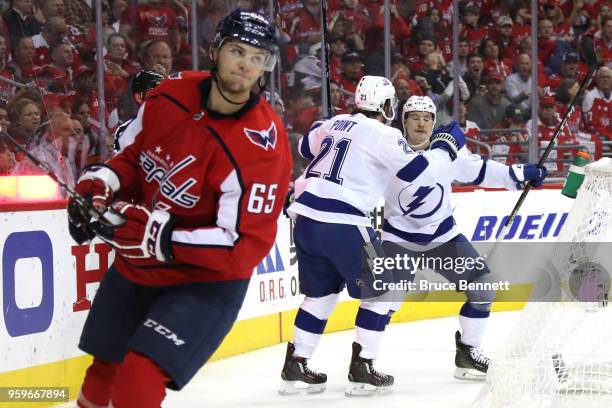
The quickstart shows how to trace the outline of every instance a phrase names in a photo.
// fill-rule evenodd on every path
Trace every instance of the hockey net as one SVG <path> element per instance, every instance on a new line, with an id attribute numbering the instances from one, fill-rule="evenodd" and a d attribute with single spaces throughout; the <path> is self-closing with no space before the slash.
<path id="1" fill-rule="evenodd" d="M 586 167 L 584 180 L 555 248 L 556 268 L 558 272 L 560 289 L 560 302 L 534 302 L 527 304 L 515 329 L 493 357 L 485 385 L 472 408 L 541 407 L 612 407 L 612 304 L 607 305 L 607 296 L 610 289 L 609 279 L 598 263 L 599 251 L 610 251 L 610 246 L 602 243 L 612 243 L 612 160 L 605 158 Z"/>

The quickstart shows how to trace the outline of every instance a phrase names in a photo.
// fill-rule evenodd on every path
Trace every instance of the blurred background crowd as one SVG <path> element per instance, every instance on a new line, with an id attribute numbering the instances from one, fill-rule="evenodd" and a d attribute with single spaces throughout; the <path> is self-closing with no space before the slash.
<path id="1" fill-rule="evenodd" d="M 2 136 L 7 133 L 50 166 L 70 185 L 85 165 L 109 157 L 113 130 L 124 121 L 135 116 L 137 105 L 130 89 L 135 74 L 143 68 L 166 76 L 177 71 L 209 68 L 208 48 L 219 20 L 237 7 L 257 10 L 273 18 L 279 29 L 279 62 L 263 95 L 271 102 L 284 121 L 294 144 L 315 120 L 326 114 L 322 106 L 321 11 L 319 0 L 101 0 L 101 19 L 97 19 L 94 0 L 3 0 L 0 33 L 0 176 L 41 172 Z M 599 65 L 586 93 L 573 110 L 547 165 L 552 174 L 562 175 L 578 149 L 588 149 L 596 158 L 612 154 L 612 0 L 537 0 L 537 33 L 531 33 L 532 2 L 525 0 L 459 1 L 458 69 L 453 68 L 452 0 L 389 0 L 391 65 L 389 74 L 397 93 L 396 119 L 392 125 L 401 129 L 401 105 L 412 95 L 429 95 L 438 107 L 437 125 L 448 123 L 455 113 L 470 139 L 469 148 L 506 164 L 526 162 L 530 139 L 543 148 L 551 138 L 587 71 L 579 44 L 583 37 L 593 37 Z M 382 0 L 328 0 L 326 41 L 328 45 L 330 69 L 330 99 L 334 114 L 351 112 L 355 87 L 362 74 L 385 75 L 384 18 Z M 537 63 L 537 95 L 532 95 L 532 66 Z M 295 176 L 305 166 L 295 155 Z M 537 41 L 537 61 L 532 60 L 532 40 Z M 98 77 L 99 55 L 103 57 L 103 78 Z M 454 92 L 459 92 L 459 109 L 453 107 Z M 534 118 L 530 107 L 535 96 L 538 108 Z M 98 35 L 103 36 L 103 51 L 97 52 Z M 452 73 L 459 72 L 456 85 Z"/>

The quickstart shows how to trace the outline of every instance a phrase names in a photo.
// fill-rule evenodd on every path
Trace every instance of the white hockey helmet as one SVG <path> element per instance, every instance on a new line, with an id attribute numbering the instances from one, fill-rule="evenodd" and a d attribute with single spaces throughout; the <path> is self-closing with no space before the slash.
<path id="1" fill-rule="evenodd" d="M 382 113 L 385 119 L 389 121 L 393 120 L 395 113 L 394 109 L 396 101 L 395 93 L 395 89 L 390 80 L 380 76 L 370 76 L 366 75 L 361 78 L 356 88 L 355 99 L 355 104 L 358 109 L 365 111 L 377 112 Z M 388 117 L 385 111 L 385 106 L 388 100 L 392 116 Z"/>
<path id="2" fill-rule="evenodd" d="M 432 128 L 435 127 L 436 117 L 436 113 L 437 109 L 434 103 L 430 97 L 426 96 L 411 96 L 405 103 L 402 110 L 402 120 L 405 122 L 406 114 L 410 112 L 427 112 L 433 114 L 433 124 Z"/>

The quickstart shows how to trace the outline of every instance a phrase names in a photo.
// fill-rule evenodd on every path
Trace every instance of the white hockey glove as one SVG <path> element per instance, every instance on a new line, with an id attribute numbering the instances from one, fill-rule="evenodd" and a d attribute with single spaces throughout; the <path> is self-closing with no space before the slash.
<path id="1" fill-rule="evenodd" d="M 446 125 L 436 128 L 430 138 L 430 149 L 440 148 L 446 150 L 453 162 L 457 157 L 458 152 L 465 144 L 465 134 L 461 129 L 457 122 L 453 121 Z"/>
<path id="2" fill-rule="evenodd" d="M 172 260 L 173 256 L 171 248 L 171 236 L 173 228 L 173 220 L 170 213 L 159 210 L 150 211 L 144 206 L 120 202 L 112 203 L 110 211 L 118 213 L 126 219 L 122 225 L 115 227 L 110 227 L 97 222 L 92 223 L 92 228 L 99 237 L 110 245 L 122 256 L 128 258 L 155 258 L 162 263 Z"/>

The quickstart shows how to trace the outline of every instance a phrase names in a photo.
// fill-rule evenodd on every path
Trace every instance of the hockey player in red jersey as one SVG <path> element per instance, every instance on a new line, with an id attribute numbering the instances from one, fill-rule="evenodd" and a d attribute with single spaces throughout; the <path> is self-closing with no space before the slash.
<path id="1" fill-rule="evenodd" d="M 275 63 L 276 38 L 274 27 L 259 13 L 237 9 L 220 22 L 210 52 L 212 72 L 183 72 L 164 81 L 148 95 L 136 118 L 125 131 L 123 150 L 108 161 L 85 170 L 75 188 L 99 209 L 121 214 L 125 220 L 120 226 L 108 226 L 84 216 L 74 201 L 69 202 L 70 233 L 77 242 L 83 242 L 96 234 L 113 247 L 116 253 L 114 264 L 104 276 L 83 330 L 79 347 L 95 357 L 87 371 L 78 401 L 78 407 L 159 408 L 168 389 L 181 390 L 209 358 L 232 327 L 243 301 L 253 269 L 270 250 L 276 237 L 277 221 L 285 199 L 292 164 L 286 131 L 272 107 L 251 89 Z"/>

